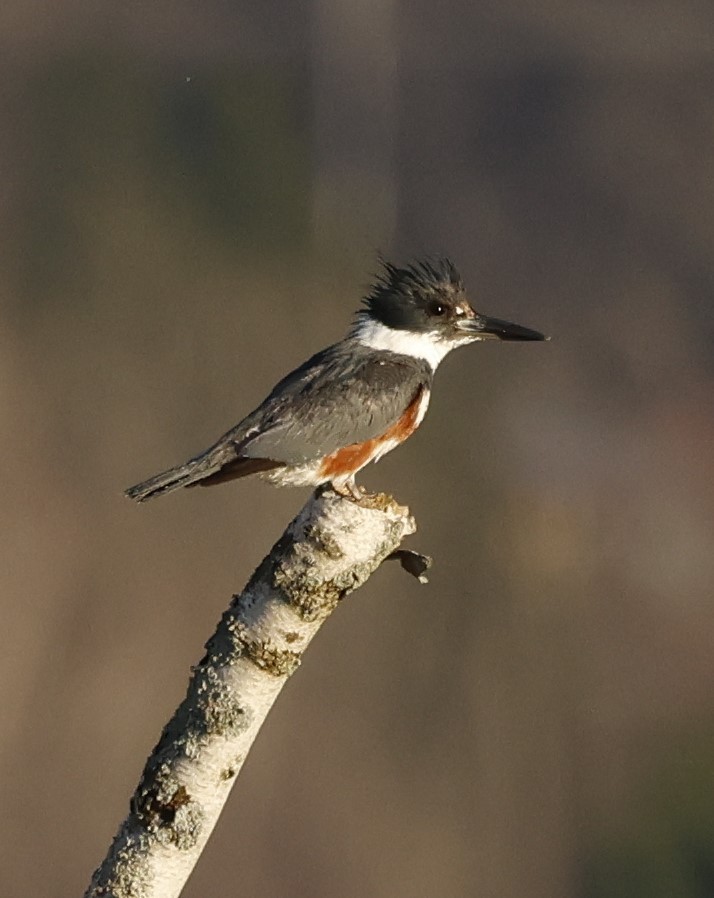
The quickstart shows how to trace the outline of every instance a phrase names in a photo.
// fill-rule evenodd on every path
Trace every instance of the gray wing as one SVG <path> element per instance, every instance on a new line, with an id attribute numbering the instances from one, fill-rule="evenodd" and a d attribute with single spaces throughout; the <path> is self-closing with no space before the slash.
<path id="1" fill-rule="evenodd" d="M 347 445 L 363 442 L 382 435 L 400 418 L 422 385 L 430 386 L 432 372 L 428 365 L 412 359 L 373 351 L 354 344 L 337 344 L 314 357 L 282 381 L 260 407 L 241 424 L 249 430 L 236 446 L 238 455 L 245 458 L 268 459 L 289 465 L 307 462 L 327 455 Z"/>

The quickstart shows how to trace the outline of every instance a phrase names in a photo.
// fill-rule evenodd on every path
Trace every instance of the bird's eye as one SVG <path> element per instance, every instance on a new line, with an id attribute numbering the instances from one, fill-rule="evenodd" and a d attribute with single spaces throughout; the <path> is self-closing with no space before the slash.
<path id="1" fill-rule="evenodd" d="M 430 315 L 438 317 L 443 316 L 446 312 L 446 306 L 442 303 L 438 301 L 433 301 L 429 306 L 429 311 Z"/>

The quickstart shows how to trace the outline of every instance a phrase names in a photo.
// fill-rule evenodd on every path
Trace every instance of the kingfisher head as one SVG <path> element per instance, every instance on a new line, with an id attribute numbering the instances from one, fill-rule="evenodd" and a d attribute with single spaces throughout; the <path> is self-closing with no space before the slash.
<path id="1" fill-rule="evenodd" d="M 451 349 L 473 342 L 494 339 L 505 341 L 530 341 L 547 339 L 543 334 L 510 322 L 488 316 L 475 311 L 467 298 L 461 278 L 451 261 L 445 258 L 414 263 L 403 268 L 384 261 L 381 272 L 364 301 L 365 310 L 360 312 L 352 334 L 359 342 L 372 348 L 424 359 L 434 368 Z"/>

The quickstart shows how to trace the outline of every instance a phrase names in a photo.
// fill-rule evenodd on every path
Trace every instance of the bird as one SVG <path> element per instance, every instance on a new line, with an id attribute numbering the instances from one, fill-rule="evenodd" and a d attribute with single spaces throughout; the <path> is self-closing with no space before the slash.
<path id="1" fill-rule="evenodd" d="M 366 494 L 354 479 L 360 470 L 400 445 L 418 428 L 427 412 L 435 370 L 447 354 L 457 347 L 487 340 L 514 341 L 540 341 L 548 339 L 540 332 L 474 311 L 456 267 L 448 258 L 431 258 L 398 266 L 381 258 L 381 268 L 344 338 L 316 354 L 279 381 L 264 401 L 205 451 L 124 491 L 126 496 L 140 503 L 183 487 L 210 486 L 256 474 L 277 486 L 331 487 L 340 495 L 360 503 Z"/>

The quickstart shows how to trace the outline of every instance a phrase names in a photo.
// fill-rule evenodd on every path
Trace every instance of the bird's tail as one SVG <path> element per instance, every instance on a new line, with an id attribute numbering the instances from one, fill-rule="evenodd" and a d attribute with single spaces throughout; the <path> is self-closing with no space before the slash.
<path id="1" fill-rule="evenodd" d="M 220 441 L 202 454 L 182 464 L 169 469 L 129 488 L 124 492 L 128 498 L 141 502 L 184 487 L 190 487 L 198 485 L 207 486 L 258 473 L 270 471 L 278 467 L 282 467 L 283 463 L 267 459 L 236 456 L 235 444 L 231 442 L 225 443 Z"/>
<path id="2" fill-rule="evenodd" d="M 138 502 L 143 502 L 147 500 L 195 483 L 210 473 L 210 469 L 206 471 L 206 466 L 202 465 L 196 460 L 192 460 L 183 464 L 178 465 L 137 484 L 128 488 L 125 492 L 125 496 Z"/>

